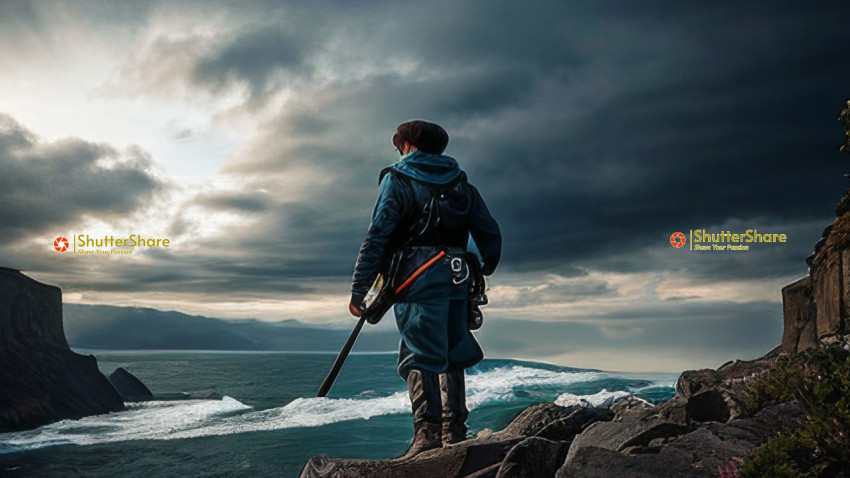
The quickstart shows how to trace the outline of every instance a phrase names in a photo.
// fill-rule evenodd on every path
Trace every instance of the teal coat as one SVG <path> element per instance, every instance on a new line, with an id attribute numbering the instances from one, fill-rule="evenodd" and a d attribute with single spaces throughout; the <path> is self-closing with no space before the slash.
<path id="1" fill-rule="evenodd" d="M 399 373 L 405 380 L 411 367 L 436 372 L 444 372 L 450 367 L 469 367 L 484 358 L 481 348 L 467 327 L 466 314 L 467 284 L 452 285 L 449 259 L 443 258 L 418 277 L 393 307 L 401 337 L 399 360 Z M 386 174 L 381 178 L 379 191 L 370 226 L 355 265 L 352 286 L 352 300 L 358 305 L 374 281 L 385 260 L 405 238 L 404 219 L 418 213 L 431 194 L 426 184 L 445 185 L 457 179 L 462 173 L 457 161 L 449 156 L 414 151 L 392 166 L 397 172 L 414 180 L 409 181 L 398 178 L 395 174 Z M 466 206 L 452 213 L 465 215 L 470 249 L 477 249 L 481 258 L 483 272 L 487 275 L 492 274 L 498 264 L 501 253 L 501 235 L 498 225 L 491 215 L 478 190 L 468 183 L 465 189 L 467 196 Z"/>

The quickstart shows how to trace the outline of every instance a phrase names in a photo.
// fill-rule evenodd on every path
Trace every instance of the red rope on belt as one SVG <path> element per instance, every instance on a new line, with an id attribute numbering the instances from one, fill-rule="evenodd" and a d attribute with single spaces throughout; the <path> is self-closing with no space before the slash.
<path id="1" fill-rule="evenodd" d="M 399 294 L 403 290 L 428 268 L 432 265 L 438 260 L 442 257 L 446 255 L 446 251 L 441 250 L 437 255 L 428 261 L 420 267 L 402 284 L 396 289 L 395 294 Z"/>

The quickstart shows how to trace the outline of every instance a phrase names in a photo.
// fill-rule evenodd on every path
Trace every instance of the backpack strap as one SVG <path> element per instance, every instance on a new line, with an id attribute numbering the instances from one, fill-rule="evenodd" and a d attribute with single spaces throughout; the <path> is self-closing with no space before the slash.
<path id="1" fill-rule="evenodd" d="M 386 174 L 391 173 L 392 173 L 397 176 L 399 172 L 393 167 L 395 166 L 390 166 L 381 170 L 379 174 L 378 181 L 379 186 L 383 179 Z"/>

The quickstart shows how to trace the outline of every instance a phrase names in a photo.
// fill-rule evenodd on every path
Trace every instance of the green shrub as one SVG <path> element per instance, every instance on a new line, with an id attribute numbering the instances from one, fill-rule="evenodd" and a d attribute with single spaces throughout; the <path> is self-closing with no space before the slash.
<path id="1" fill-rule="evenodd" d="M 805 410 L 809 419 L 802 427 L 789 434 L 780 434 L 758 449 L 751 460 L 741 469 L 741 477 L 830 477 L 847 476 L 846 471 L 850 466 L 850 354 L 841 347 L 834 345 L 805 353 L 792 359 L 782 359 L 776 368 L 770 372 L 751 389 L 750 405 L 756 409 L 793 399 L 798 400 Z"/>
<path id="2" fill-rule="evenodd" d="M 751 460 L 739 471 L 742 478 L 760 477 L 783 478 L 819 478 L 825 467 L 826 463 L 818 463 L 820 459 L 815 452 L 813 441 L 801 431 L 796 431 L 789 435 L 780 434 L 758 449 Z"/>

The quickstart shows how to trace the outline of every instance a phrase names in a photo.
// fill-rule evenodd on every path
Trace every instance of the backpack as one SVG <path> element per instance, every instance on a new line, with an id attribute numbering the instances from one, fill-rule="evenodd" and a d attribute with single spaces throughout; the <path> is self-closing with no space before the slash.
<path id="1" fill-rule="evenodd" d="M 414 183 L 423 187 L 429 194 L 419 210 L 413 209 L 406 217 L 402 218 L 394 234 L 394 240 L 389 244 L 388 251 L 393 251 L 408 246 L 457 246 L 466 248 L 468 234 L 468 216 L 472 201 L 465 172 L 461 172 L 458 177 L 445 184 L 430 183 L 410 177 L 391 166 L 381 171 L 379 178 L 379 184 L 387 173 L 392 175 L 408 187 L 413 187 Z"/>

